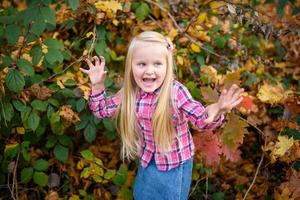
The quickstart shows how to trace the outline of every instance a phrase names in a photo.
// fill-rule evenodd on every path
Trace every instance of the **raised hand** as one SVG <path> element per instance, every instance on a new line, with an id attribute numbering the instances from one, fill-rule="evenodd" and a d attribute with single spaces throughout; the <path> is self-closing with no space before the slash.
<path id="1" fill-rule="evenodd" d="M 237 85 L 233 84 L 228 91 L 226 90 L 224 90 L 222 91 L 220 96 L 218 102 L 210 105 L 206 107 L 206 109 L 208 113 L 208 117 L 205 121 L 205 123 L 209 123 L 215 120 L 215 118 L 219 116 L 220 114 L 229 112 L 243 100 L 243 97 L 240 95 L 243 93 L 244 89 L 240 88 Z"/>
<path id="2" fill-rule="evenodd" d="M 105 60 L 103 56 L 97 57 L 99 56 L 94 56 L 93 58 L 95 62 L 95 64 L 92 63 L 91 60 L 87 59 L 85 59 L 85 61 L 89 67 L 89 69 L 85 69 L 81 68 L 79 69 L 84 73 L 88 74 L 92 85 L 92 93 L 94 94 L 104 89 L 104 83 L 107 71 L 104 70 L 105 64 Z"/>

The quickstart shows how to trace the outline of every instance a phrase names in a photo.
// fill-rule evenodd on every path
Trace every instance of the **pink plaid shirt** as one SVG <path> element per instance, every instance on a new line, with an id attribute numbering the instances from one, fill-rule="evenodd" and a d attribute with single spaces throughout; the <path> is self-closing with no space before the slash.
<path id="1" fill-rule="evenodd" d="M 165 154 L 160 153 L 154 142 L 153 128 L 151 121 L 153 114 L 155 110 L 156 100 L 159 93 L 159 89 L 151 93 L 147 93 L 141 90 L 138 93 L 136 99 L 136 113 L 139 132 L 142 139 L 141 150 L 139 154 L 139 159 L 142 166 L 146 168 L 150 162 L 153 156 L 157 166 L 160 171 L 168 171 L 178 166 L 185 161 L 191 159 L 194 154 L 194 145 L 191 133 L 189 132 L 188 121 L 192 123 L 196 127 L 200 129 L 214 129 L 220 126 L 225 118 L 222 114 L 220 118 L 209 124 L 204 124 L 204 121 L 208 116 L 206 111 L 202 104 L 194 100 L 186 87 L 174 79 L 172 91 L 174 97 L 173 102 L 175 103 L 172 116 L 175 129 L 177 133 L 174 141 L 171 150 Z M 98 94 L 90 95 L 89 102 L 90 107 L 95 116 L 101 118 L 113 117 L 117 107 L 120 103 L 120 95 L 116 95 L 107 97 L 104 90 Z"/>

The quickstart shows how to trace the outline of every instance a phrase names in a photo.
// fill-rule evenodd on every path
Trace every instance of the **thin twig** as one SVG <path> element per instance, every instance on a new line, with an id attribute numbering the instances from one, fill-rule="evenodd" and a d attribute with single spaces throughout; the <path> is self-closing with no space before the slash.
<path id="1" fill-rule="evenodd" d="M 18 189 L 17 174 L 17 169 L 19 160 L 20 152 L 20 150 L 18 153 L 16 162 L 14 166 L 13 177 L 13 185 L 15 185 L 15 189 L 16 199 L 18 200 Z"/>
<path id="2" fill-rule="evenodd" d="M 245 200 L 249 192 L 253 186 L 255 182 L 260 168 L 262 164 L 264 158 L 264 154 L 262 154 L 258 167 L 257 167 L 255 175 L 252 182 L 249 187 L 245 194 L 245 197 L 244 195 L 243 200 Z"/>
<path id="3" fill-rule="evenodd" d="M 193 193 L 197 187 L 200 182 L 206 178 L 207 177 L 203 177 L 203 178 L 197 180 L 196 184 L 195 184 L 190 193 L 188 197 L 189 198 Z"/>
<path id="4" fill-rule="evenodd" d="M 208 174 L 206 174 L 206 182 L 205 195 L 205 200 L 207 200 L 208 196 Z"/>
<path id="5" fill-rule="evenodd" d="M 253 124 L 244 118 L 240 116 L 239 117 L 239 118 L 247 123 L 253 127 L 260 133 L 261 133 L 263 137 L 265 134 L 263 131 Z"/>
<path id="6" fill-rule="evenodd" d="M 93 30 L 93 36 L 92 43 L 88 51 L 88 57 L 90 58 L 91 57 L 91 53 L 94 48 L 93 49 L 96 39 L 97 39 L 96 35 L 97 37 L 96 32 L 96 25 L 94 25 Z"/>

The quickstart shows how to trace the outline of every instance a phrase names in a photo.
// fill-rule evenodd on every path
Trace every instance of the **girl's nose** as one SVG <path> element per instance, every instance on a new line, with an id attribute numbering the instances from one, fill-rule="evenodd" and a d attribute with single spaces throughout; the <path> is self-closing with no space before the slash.
<path id="1" fill-rule="evenodd" d="M 154 73 L 154 68 L 151 66 L 147 66 L 145 73 L 148 75 L 150 75 Z"/>

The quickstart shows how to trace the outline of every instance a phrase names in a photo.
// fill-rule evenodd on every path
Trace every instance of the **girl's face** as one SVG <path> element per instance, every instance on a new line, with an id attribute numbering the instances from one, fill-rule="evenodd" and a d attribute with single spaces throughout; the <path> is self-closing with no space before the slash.
<path id="1" fill-rule="evenodd" d="M 154 44 L 147 42 L 142 42 L 138 41 L 133 51 L 132 58 L 132 71 L 134 79 L 136 83 L 143 91 L 148 92 L 152 92 L 161 86 L 165 78 L 167 69 L 167 51 L 166 47 L 165 47 L 160 44 Z"/>

